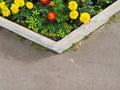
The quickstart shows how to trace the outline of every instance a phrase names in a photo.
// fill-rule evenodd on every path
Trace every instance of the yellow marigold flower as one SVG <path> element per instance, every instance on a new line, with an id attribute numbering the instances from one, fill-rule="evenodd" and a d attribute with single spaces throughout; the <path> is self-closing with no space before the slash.
<path id="1" fill-rule="evenodd" d="M 54 5 L 55 7 L 55 3 L 56 2 L 52 1 L 48 4 L 53 7 Z"/>
<path id="2" fill-rule="evenodd" d="M 14 3 L 20 7 L 23 7 L 25 4 L 24 0 L 14 0 Z"/>
<path id="3" fill-rule="evenodd" d="M 86 12 L 85 12 L 81 14 L 80 17 L 80 21 L 85 24 L 86 22 L 87 24 L 90 20 L 90 14 Z"/>
<path id="4" fill-rule="evenodd" d="M 8 17 L 10 14 L 10 10 L 6 7 L 5 6 L 3 10 L 2 8 L 2 13 L 3 17 Z"/>
<path id="5" fill-rule="evenodd" d="M 3 0 L 0 4 L 0 8 L 3 9 L 5 6 L 5 2 Z"/>
<path id="6" fill-rule="evenodd" d="M 70 12 L 70 18 L 73 19 L 77 19 L 78 15 L 79 15 L 78 11 L 74 10 Z"/>
<path id="7" fill-rule="evenodd" d="M 75 1 L 70 1 L 68 4 L 68 8 L 71 10 L 76 10 L 78 6 L 78 3 Z"/>
<path id="8" fill-rule="evenodd" d="M 26 6 L 28 9 L 32 9 L 33 7 L 33 3 L 32 2 L 28 2 L 27 1 Z"/>
<path id="9" fill-rule="evenodd" d="M 12 4 L 10 8 L 14 14 L 18 13 L 19 11 L 19 6 L 15 4 Z"/>
<path id="10" fill-rule="evenodd" d="M 82 3 L 86 2 L 84 1 L 86 0 L 81 0 Z"/>

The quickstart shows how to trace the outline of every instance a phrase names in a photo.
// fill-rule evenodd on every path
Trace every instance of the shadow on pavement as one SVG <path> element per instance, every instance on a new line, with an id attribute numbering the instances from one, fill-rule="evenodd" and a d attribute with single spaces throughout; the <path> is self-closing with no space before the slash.
<path id="1" fill-rule="evenodd" d="M 29 62 L 35 60 L 40 60 L 44 58 L 45 60 L 45 58 L 49 58 L 49 57 L 57 54 L 51 51 L 42 50 L 38 49 L 38 50 L 36 49 L 30 44 L 31 42 L 27 40 L 23 41 L 23 42 L 17 39 L 14 34 L 9 32 L 10 31 L 6 31 L 6 29 L 0 27 L 0 43 L 1 41 L 0 46 L 0 54 L 5 54 L 3 55 L 7 58 L 8 56 L 8 58 L 10 57 L 14 57 L 14 59 L 23 61 L 27 62 L 28 60 Z"/>

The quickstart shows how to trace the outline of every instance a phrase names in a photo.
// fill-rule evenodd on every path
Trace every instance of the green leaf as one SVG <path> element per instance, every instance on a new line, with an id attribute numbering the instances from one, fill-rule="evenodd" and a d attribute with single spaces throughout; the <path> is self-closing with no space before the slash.
<path id="1" fill-rule="evenodd" d="M 2 11 L 0 7 L 0 16 L 2 13 Z"/>
<path id="2" fill-rule="evenodd" d="M 1 3 L 3 0 L 0 0 Z"/>

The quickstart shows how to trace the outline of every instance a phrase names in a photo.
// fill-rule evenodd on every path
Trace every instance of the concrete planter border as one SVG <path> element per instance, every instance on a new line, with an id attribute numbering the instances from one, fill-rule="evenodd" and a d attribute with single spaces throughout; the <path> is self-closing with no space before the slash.
<path id="1" fill-rule="evenodd" d="M 120 0 L 118 0 L 111 5 L 98 14 L 92 18 L 88 24 L 84 24 L 78 28 L 62 39 L 58 41 L 57 42 L 50 39 L 46 37 L 32 31 L 22 26 L 8 20 L 2 17 L 0 17 L 0 26 L 6 28 L 6 29 L 15 33 L 24 37 L 41 45 L 50 49 L 51 50 L 52 50 L 58 53 L 62 53 L 63 51 L 67 49 L 71 46 L 72 46 L 72 44 L 77 42 L 84 38 L 84 36 L 86 36 L 90 34 L 90 33 L 94 31 L 103 24 L 109 20 L 109 18 L 120 10 Z"/>

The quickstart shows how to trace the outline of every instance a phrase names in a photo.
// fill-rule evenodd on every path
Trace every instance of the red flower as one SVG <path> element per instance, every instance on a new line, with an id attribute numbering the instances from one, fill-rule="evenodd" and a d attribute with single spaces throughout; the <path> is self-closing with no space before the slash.
<path id="1" fill-rule="evenodd" d="M 43 6 L 47 6 L 50 2 L 50 0 L 39 0 L 40 2 Z"/>
<path id="2" fill-rule="evenodd" d="M 47 15 L 47 19 L 51 22 L 53 22 L 57 19 L 57 15 L 54 11 L 50 11 Z"/>

